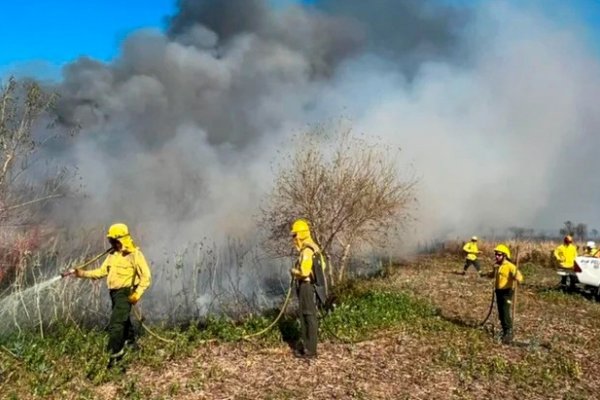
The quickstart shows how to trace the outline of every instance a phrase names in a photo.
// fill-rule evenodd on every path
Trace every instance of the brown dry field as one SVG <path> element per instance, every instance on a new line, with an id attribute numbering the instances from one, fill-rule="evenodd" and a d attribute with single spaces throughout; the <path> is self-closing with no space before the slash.
<path id="1" fill-rule="evenodd" d="M 598 397 L 600 373 L 600 304 L 579 294 L 563 293 L 554 288 L 558 280 L 553 269 L 523 265 L 526 282 L 518 291 L 515 327 L 516 346 L 503 346 L 492 336 L 498 330 L 497 313 L 492 314 L 493 325 L 481 330 L 475 327 L 485 315 L 490 304 L 491 280 L 477 277 L 472 269 L 465 277 L 456 273 L 463 267 L 461 258 L 442 256 L 424 256 L 398 267 L 387 277 L 371 283 L 374 287 L 407 291 L 418 297 L 428 299 L 438 310 L 438 315 L 416 325 L 402 325 L 388 332 L 376 332 L 371 340 L 353 344 L 334 342 L 319 343 L 319 359 L 310 361 L 294 359 L 287 344 L 273 345 L 254 343 L 216 343 L 198 347 L 191 357 L 173 360 L 156 368 L 131 368 L 123 379 L 127 384 L 109 383 L 93 388 L 94 395 L 102 399 L 131 398 L 131 388 L 135 386 L 142 398 L 165 399 L 516 399 L 586 399 Z M 483 268 L 492 269 L 487 258 Z"/>

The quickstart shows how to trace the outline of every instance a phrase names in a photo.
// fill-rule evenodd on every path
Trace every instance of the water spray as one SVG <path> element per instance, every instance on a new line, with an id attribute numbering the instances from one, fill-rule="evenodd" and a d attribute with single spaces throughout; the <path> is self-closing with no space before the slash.
<path id="1" fill-rule="evenodd" d="M 12 293 L 12 294 L 0 300 L 0 310 L 6 309 L 7 307 L 11 307 L 19 301 L 19 298 L 27 297 L 31 294 L 38 293 L 57 282 L 61 279 L 75 274 L 75 269 L 83 268 L 98 260 L 112 250 L 111 248 L 98 255 L 90 260 L 75 268 L 72 268 L 62 272 L 58 275 L 36 284 L 22 291 Z"/>

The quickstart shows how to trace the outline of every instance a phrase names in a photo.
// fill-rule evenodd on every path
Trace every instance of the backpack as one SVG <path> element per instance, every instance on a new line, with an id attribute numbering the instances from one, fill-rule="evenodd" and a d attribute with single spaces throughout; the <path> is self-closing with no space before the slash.
<path id="1" fill-rule="evenodd" d="M 325 275 L 326 263 L 326 256 L 322 252 L 307 244 L 305 246 L 313 250 L 311 280 L 314 286 L 316 295 L 318 302 L 317 306 L 320 308 L 326 308 L 328 297 L 328 292 L 327 283 Z"/>

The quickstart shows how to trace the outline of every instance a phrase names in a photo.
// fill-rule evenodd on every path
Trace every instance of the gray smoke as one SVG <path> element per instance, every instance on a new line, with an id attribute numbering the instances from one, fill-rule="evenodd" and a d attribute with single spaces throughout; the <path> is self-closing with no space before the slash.
<path id="1" fill-rule="evenodd" d="M 168 33 L 172 36 L 177 36 L 188 33 L 190 29 L 201 25 L 212 32 L 222 41 L 226 41 L 242 33 L 258 33 L 270 30 L 275 22 L 271 15 L 268 4 L 261 0 L 228 0 L 224 1 L 202 0 L 197 1 L 181 0 L 178 4 L 178 13 L 171 18 Z"/>
<path id="2" fill-rule="evenodd" d="M 53 146 L 51 156 L 77 168 L 85 197 L 55 204 L 54 217 L 69 226 L 106 226 L 115 221 L 127 222 L 152 264 L 156 283 L 145 303 L 177 320 L 223 307 L 212 302 L 224 299 L 237 310 L 241 303 L 225 295 L 233 293 L 251 300 L 246 305 L 268 305 L 273 299 L 256 288 L 283 286 L 288 259 L 271 260 L 261 252 L 254 220 L 261 200 L 273 185 L 272 161 L 287 151 L 290 135 L 307 129 L 308 124 L 347 118 L 356 131 L 374 135 L 404 150 L 398 165 L 414 169 L 420 178 L 417 217 L 409 238 L 416 240 L 498 232 L 511 226 L 558 229 L 565 219 L 600 228 L 600 191 L 597 181 L 600 118 L 595 106 L 600 87 L 600 63 L 579 17 L 566 2 L 548 1 L 557 12 L 550 15 L 538 3 L 478 2 L 471 6 L 447 6 L 447 2 L 408 0 L 322 0 L 311 6 L 272 7 L 266 0 L 182 0 L 166 31 L 141 30 L 126 38 L 116 59 L 107 63 L 82 57 L 64 68 L 64 79 L 58 84 L 60 120 L 66 125 L 82 127 L 78 135 L 61 147 Z"/>
<path id="3" fill-rule="evenodd" d="M 450 7 L 438 1 L 424 0 L 373 0 L 369 1 L 353 0 L 322 0 L 318 6 L 329 15 L 343 16 L 354 20 L 363 30 L 366 37 L 365 46 L 367 51 L 375 53 L 384 58 L 393 60 L 409 76 L 415 73 L 424 62 L 449 60 L 454 63 L 458 62 L 459 58 L 468 55 L 462 45 L 461 38 L 464 34 L 463 28 L 470 22 L 471 12 L 465 8 Z"/>
<path id="4" fill-rule="evenodd" d="M 171 17 L 166 32 L 142 30 L 125 39 L 120 55 L 110 64 L 82 58 L 67 66 L 60 84 L 62 121 L 82 126 L 75 144 L 61 156 L 77 167 L 85 185 L 86 201 L 62 210 L 78 223 L 95 224 L 122 219 L 143 229 L 146 244 L 169 246 L 207 237 L 254 234 L 253 216 L 257 213 L 259 201 L 274 183 L 270 163 L 292 133 L 305 129 L 307 123 L 327 121 L 343 115 L 350 117 L 357 131 L 380 136 L 405 150 L 403 165 L 412 164 L 421 178 L 419 219 L 414 229 L 420 236 L 468 234 L 515 225 L 552 228 L 568 218 L 600 227 L 598 212 L 591 205 L 600 201 L 600 191 L 589 183 L 597 163 L 589 149 L 599 146 L 596 132 L 600 125 L 593 106 L 599 87 L 598 61 L 576 20 L 558 22 L 533 5 L 520 8 L 500 2 L 485 2 L 470 8 L 444 5 L 437 1 L 398 0 L 394 1 L 324 0 L 313 6 L 294 5 L 275 9 L 264 0 L 180 0 L 177 14 Z"/>
<path id="5" fill-rule="evenodd" d="M 359 50 L 364 42 L 364 29 L 356 20 L 342 17 L 338 15 L 327 15 L 307 8 L 291 7 L 281 13 L 275 13 L 264 0 L 227 0 L 223 1 L 207 0 L 179 0 L 179 13 L 173 17 L 168 32 L 171 38 L 180 42 L 202 47 L 208 45 L 227 46 L 231 41 L 243 35 L 254 35 L 268 45 L 279 45 L 300 55 L 308 62 L 311 74 L 321 74 L 331 72 L 337 64 Z M 207 41 L 207 32 L 211 39 Z"/>

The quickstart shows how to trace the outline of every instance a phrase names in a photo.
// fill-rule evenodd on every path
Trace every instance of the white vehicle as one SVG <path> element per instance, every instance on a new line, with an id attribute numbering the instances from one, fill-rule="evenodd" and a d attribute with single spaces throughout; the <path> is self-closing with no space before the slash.
<path id="1" fill-rule="evenodd" d="M 600 300 L 600 258 L 584 256 L 578 256 L 575 260 L 575 264 L 573 270 L 569 270 L 561 269 L 557 271 L 558 274 L 566 278 L 564 284 L 568 287 L 578 286 L 583 289 L 592 293 Z"/>

